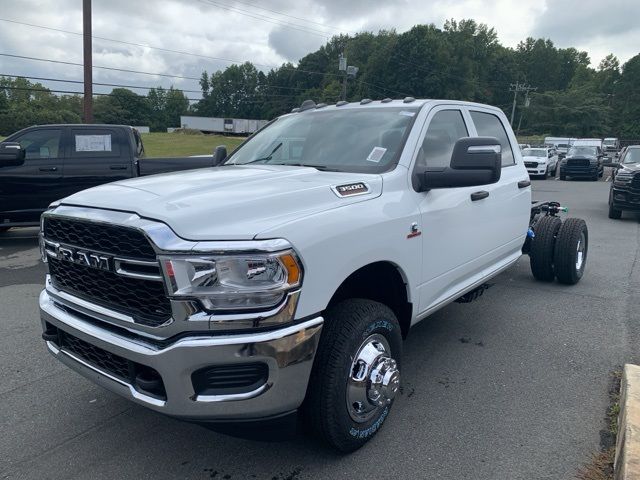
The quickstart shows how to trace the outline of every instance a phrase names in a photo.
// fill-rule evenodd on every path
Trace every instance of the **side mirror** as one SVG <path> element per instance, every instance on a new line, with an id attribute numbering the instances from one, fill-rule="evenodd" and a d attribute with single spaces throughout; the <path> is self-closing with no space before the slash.
<path id="1" fill-rule="evenodd" d="M 499 181 L 501 173 L 501 144 L 495 137 L 468 137 L 459 139 L 454 146 L 449 167 L 442 169 L 432 170 L 428 168 L 421 174 L 420 183 L 420 190 L 424 191 L 432 189 L 477 186 L 495 183 Z"/>
<path id="2" fill-rule="evenodd" d="M 227 157 L 227 151 L 226 146 L 222 145 L 220 145 L 215 148 L 213 155 L 212 166 L 218 166 L 222 164 Z"/>
<path id="3" fill-rule="evenodd" d="M 622 168 L 622 166 L 620 163 L 616 162 L 607 162 L 603 163 L 604 168 L 605 167 L 609 167 L 617 169 Z"/>
<path id="4" fill-rule="evenodd" d="M 24 163 L 26 151 L 22 148 L 20 144 L 16 142 L 4 142 L 0 144 L 0 168 L 4 166 L 19 166 Z"/>

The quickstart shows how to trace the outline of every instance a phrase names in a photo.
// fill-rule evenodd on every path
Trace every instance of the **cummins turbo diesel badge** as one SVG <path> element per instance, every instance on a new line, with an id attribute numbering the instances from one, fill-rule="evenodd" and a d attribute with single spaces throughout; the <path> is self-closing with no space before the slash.
<path id="1" fill-rule="evenodd" d="M 369 192 L 368 186 L 363 182 L 357 182 L 348 184 L 340 185 L 333 187 L 334 192 L 340 197 L 344 197 L 365 194 Z"/>

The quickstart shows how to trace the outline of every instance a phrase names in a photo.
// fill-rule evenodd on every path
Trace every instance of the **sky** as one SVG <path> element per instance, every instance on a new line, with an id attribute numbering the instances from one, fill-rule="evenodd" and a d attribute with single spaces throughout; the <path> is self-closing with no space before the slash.
<path id="1" fill-rule="evenodd" d="M 204 70 L 212 72 L 236 62 L 251 61 L 260 69 L 267 70 L 286 61 L 295 62 L 307 53 L 314 51 L 335 34 L 392 29 L 402 32 L 417 24 L 433 23 L 440 28 L 447 19 L 471 18 L 495 28 L 503 45 L 513 47 L 528 36 L 550 38 L 558 47 L 573 47 L 587 51 L 594 66 L 609 53 L 616 55 L 622 63 L 640 52 L 640 0 L 400 0 L 93 0 L 93 65 L 192 78 L 176 78 L 139 74 L 94 68 L 94 82 L 144 86 L 174 86 L 186 90 L 189 98 L 200 98 L 197 79 Z M 82 64 L 82 0 L 2 0 L 0 15 L 0 53 Z M 81 81 L 82 67 L 0 56 L 0 74 L 20 75 Z M 48 88 L 72 91 L 82 91 L 82 84 L 42 81 Z M 95 92 L 109 92 L 112 86 L 94 86 Z M 12 22 L 20 22 L 51 28 L 47 29 Z M 144 95 L 147 90 L 142 88 L 133 90 Z"/>

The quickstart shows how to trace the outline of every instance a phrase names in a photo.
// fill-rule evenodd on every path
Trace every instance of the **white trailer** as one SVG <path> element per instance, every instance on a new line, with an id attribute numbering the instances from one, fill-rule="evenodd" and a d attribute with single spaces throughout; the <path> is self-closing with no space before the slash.
<path id="1" fill-rule="evenodd" d="M 243 119 L 213 117 L 181 116 L 180 124 L 182 128 L 194 129 L 207 133 L 250 134 L 255 132 L 267 123 L 267 120 Z"/>

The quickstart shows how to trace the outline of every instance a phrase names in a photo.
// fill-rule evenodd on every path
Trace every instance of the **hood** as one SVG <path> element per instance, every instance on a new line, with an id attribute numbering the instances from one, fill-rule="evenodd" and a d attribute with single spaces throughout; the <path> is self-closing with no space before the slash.
<path id="1" fill-rule="evenodd" d="M 342 206 L 375 198 L 382 193 L 382 176 L 375 174 L 324 172 L 307 167 L 257 165 L 253 166 L 231 166 L 202 169 L 143 177 L 111 183 L 80 192 L 64 199 L 61 204 L 134 212 L 142 217 L 162 221 L 171 227 L 180 237 L 190 240 L 244 240 L 253 238 L 262 231 L 299 218 Z M 343 189 L 343 193 L 339 195 L 332 187 L 351 184 L 358 182 L 366 183 L 368 191 Z"/>
<path id="2" fill-rule="evenodd" d="M 545 163 L 548 159 L 545 157 L 527 156 L 523 156 L 524 161 L 531 162 Z"/>
<path id="3" fill-rule="evenodd" d="M 636 163 L 634 164 L 622 164 L 622 168 L 618 170 L 618 172 L 622 172 L 622 171 L 631 173 L 635 173 L 640 172 L 640 163 Z"/>

